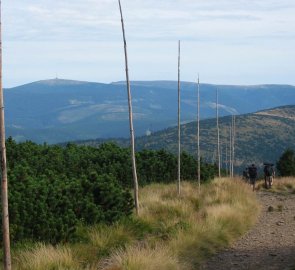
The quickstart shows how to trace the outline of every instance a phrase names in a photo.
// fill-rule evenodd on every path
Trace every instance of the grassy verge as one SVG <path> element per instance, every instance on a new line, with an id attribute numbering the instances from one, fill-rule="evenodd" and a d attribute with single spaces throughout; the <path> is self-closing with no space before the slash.
<path id="1" fill-rule="evenodd" d="M 267 189 L 267 191 L 271 192 L 284 194 L 284 193 L 288 194 L 290 194 L 288 193 L 295 194 L 295 178 L 289 177 L 285 177 L 283 178 L 278 178 L 274 179 L 271 189 Z M 266 190 L 264 187 L 264 181 L 261 181 L 258 185 L 258 190 Z"/>
<path id="2" fill-rule="evenodd" d="M 218 179 L 207 185 L 203 186 L 199 195 L 195 184 L 187 183 L 182 183 L 182 194 L 179 198 L 176 193 L 176 185 L 151 185 L 140 190 L 140 217 L 122 221 L 112 226 L 98 225 L 91 228 L 80 228 L 78 234 L 79 241 L 75 243 L 57 246 L 46 245 L 40 244 L 15 250 L 13 254 L 14 269 L 22 269 L 39 270 L 69 269 L 74 270 L 78 269 L 133 270 L 167 270 L 196 269 L 200 262 L 219 249 L 228 245 L 247 230 L 255 221 L 258 215 L 259 209 L 255 196 L 249 186 L 235 179 Z"/>

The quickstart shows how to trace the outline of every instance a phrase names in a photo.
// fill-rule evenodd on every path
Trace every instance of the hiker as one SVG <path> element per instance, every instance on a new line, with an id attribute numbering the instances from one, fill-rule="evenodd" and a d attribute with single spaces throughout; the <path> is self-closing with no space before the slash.
<path id="1" fill-rule="evenodd" d="M 255 189 L 255 185 L 257 178 L 257 166 L 256 168 L 255 164 L 252 164 L 249 168 L 248 166 L 248 171 L 250 180 L 250 184 L 253 185 L 253 192 Z"/>
<path id="2" fill-rule="evenodd" d="M 249 177 L 248 168 L 244 168 L 246 169 L 243 171 L 243 180 L 247 181 L 245 182 L 248 183 L 249 181 Z"/>
<path id="3" fill-rule="evenodd" d="M 273 179 L 275 175 L 274 167 L 273 169 L 274 164 L 266 163 L 264 163 L 264 171 L 265 187 L 266 189 L 271 188 L 271 187 L 273 183 Z"/>

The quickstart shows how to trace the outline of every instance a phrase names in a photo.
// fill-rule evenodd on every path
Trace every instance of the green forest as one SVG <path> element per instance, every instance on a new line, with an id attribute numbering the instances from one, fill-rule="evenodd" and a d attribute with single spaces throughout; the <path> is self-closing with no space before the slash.
<path id="1" fill-rule="evenodd" d="M 65 146 L 43 144 L 39 145 L 29 141 L 21 143 L 17 143 L 10 137 L 6 142 L 8 165 L 9 193 L 9 208 L 11 237 L 14 242 L 25 240 L 34 240 L 52 243 L 67 242 L 74 239 L 76 230 L 79 225 L 110 224 L 131 215 L 133 210 L 131 158 L 129 149 L 120 147 L 112 143 L 105 143 L 96 148 L 89 146 L 80 146 L 70 143 Z M 164 150 L 142 150 L 136 154 L 139 183 L 142 186 L 152 183 L 170 183 L 177 180 L 177 156 Z M 189 181 L 196 181 L 197 161 L 190 155 L 184 152 L 181 156 L 181 170 L 182 178 Z M 216 166 L 201 162 L 201 181 L 206 182 L 213 178 L 217 171 Z"/>

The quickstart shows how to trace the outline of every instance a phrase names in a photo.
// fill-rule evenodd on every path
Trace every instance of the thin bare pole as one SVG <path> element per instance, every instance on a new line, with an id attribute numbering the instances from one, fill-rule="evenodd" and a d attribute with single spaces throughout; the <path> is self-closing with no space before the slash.
<path id="1" fill-rule="evenodd" d="M 180 40 L 178 43 L 178 174 L 177 191 L 179 196 L 181 192 L 181 179 L 180 181 L 181 175 L 181 167 L 180 169 L 181 163 L 181 142 L 180 123 L 180 86 Z"/>
<path id="2" fill-rule="evenodd" d="M 197 177 L 198 183 L 198 189 L 200 193 L 200 185 L 201 173 L 200 160 L 201 162 L 200 155 L 200 95 L 199 78 L 199 74 L 198 76 L 198 80 L 197 97 L 198 106 L 197 113 L 197 153 L 198 171 L 198 179 Z"/>
<path id="3" fill-rule="evenodd" d="M 230 134 L 229 141 L 229 149 L 230 147 L 229 152 L 229 174 L 231 178 L 232 176 L 232 168 L 231 170 L 232 166 L 232 126 L 230 123 L 229 136 Z"/>
<path id="4" fill-rule="evenodd" d="M 225 141 L 225 162 L 226 176 L 228 176 L 228 147 L 227 138 Z M 226 136 L 225 137 L 226 139 Z"/>
<path id="5" fill-rule="evenodd" d="M 220 151 L 220 142 L 219 125 L 219 110 L 218 106 L 219 108 L 218 93 L 218 89 L 216 89 L 216 119 L 217 135 L 217 151 L 218 167 L 218 176 L 221 177 L 221 168 Z"/>
<path id="6" fill-rule="evenodd" d="M 2 19 L 1 8 L 2 10 L 1 0 L 0 1 L 0 109 L 1 107 L 0 114 L 0 124 L 1 156 L 1 160 L 2 190 L 2 219 L 3 233 L 4 265 L 4 270 L 11 270 L 11 264 L 10 243 L 9 223 L 8 200 L 8 189 L 7 168 L 6 157 L 5 134 L 5 129 L 4 106 L 3 92 L 2 77 Z"/>
<path id="7" fill-rule="evenodd" d="M 235 156 L 235 115 L 233 115 L 232 118 L 232 134 L 233 132 L 232 139 L 232 153 L 233 151 L 232 156 L 232 176 L 234 176 L 234 172 Z"/>
<path id="8" fill-rule="evenodd" d="M 130 135 L 131 145 L 131 151 L 132 167 L 134 186 L 134 198 L 136 214 L 137 216 L 139 213 L 139 207 L 138 188 L 138 183 L 136 167 L 135 152 L 135 144 L 134 133 L 133 122 L 132 101 L 131 92 L 130 88 L 130 84 L 128 68 L 128 63 L 127 46 L 125 34 L 124 22 L 120 0 L 118 0 L 121 18 L 122 29 L 124 46 L 125 62 L 126 79 L 127 87 L 128 100 L 129 114 Z"/>
<path id="9" fill-rule="evenodd" d="M 230 164 L 231 177 L 233 177 L 233 171 L 234 155 L 234 132 L 233 127 L 234 129 L 233 122 L 233 116 L 232 114 L 231 121 L 231 166 Z"/>
<path id="10" fill-rule="evenodd" d="M 220 167 L 222 171 L 223 165 L 223 145 L 221 140 L 220 143 L 220 165 L 221 163 Z"/>
<path id="11" fill-rule="evenodd" d="M 234 117 L 232 114 L 232 129 L 231 127 L 232 133 L 232 157 L 231 170 L 232 178 L 233 176 L 233 170 L 234 156 L 234 132 L 233 128 L 234 130 L 233 121 L 233 117 Z"/>

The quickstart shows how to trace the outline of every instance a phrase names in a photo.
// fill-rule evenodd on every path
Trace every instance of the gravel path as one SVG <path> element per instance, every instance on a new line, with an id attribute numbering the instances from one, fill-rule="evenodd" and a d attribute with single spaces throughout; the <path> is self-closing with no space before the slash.
<path id="1" fill-rule="evenodd" d="M 248 269 L 283 270 L 294 269 L 295 263 L 295 194 L 282 195 L 265 192 L 258 192 L 257 195 L 262 205 L 262 209 L 260 217 L 256 225 L 244 236 L 240 239 L 230 248 L 219 253 L 201 266 L 200 270 L 215 270 Z"/>

